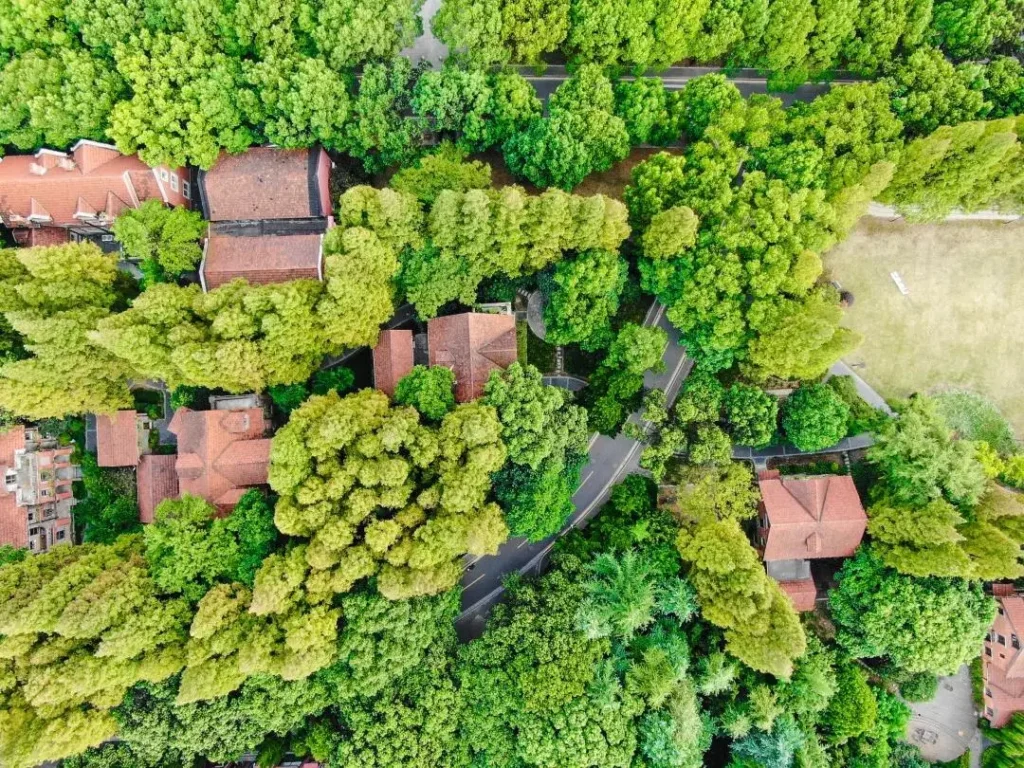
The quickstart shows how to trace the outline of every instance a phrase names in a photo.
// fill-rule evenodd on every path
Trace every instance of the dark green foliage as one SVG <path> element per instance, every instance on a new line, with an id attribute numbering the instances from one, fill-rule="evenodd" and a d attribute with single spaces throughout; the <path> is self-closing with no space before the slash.
<path id="1" fill-rule="evenodd" d="M 1008 56 L 996 57 L 989 63 L 985 75 L 987 82 L 984 91 L 986 101 L 993 105 L 989 116 L 993 118 L 1024 114 L 1024 65 L 1016 58 Z"/>
<path id="2" fill-rule="evenodd" d="M 679 94 L 679 109 L 683 130 L 687 138 L 692 141 L 700 140 L 709 126 L 719 123 L 722 116 L 733 110 L 742 103 L 743 98 L 736 86 L 727 80 L 724 74 L 712 73 L 689 80 Z"/>
<path id="3" fill-rule="evenodd" d="M 413 407 L 429 420 L 439 421 L 455 406 L 454 391 L 454 375 L 451 369 L 441 366 L 430 367 L 418 365 L 397 383 L 394 398 L 396 403 Z"/>
<path id="4" fill-rule="evenodd" d="M 141 761 L 125 743 L 108 743 L 98 747 L 92 748 L 80 754 L 64 760 L 61 764 L 62 768 L 139 768 Z"/>
<path id="5" fill-rule="evenodd" d="M 823 384 L 800 387 L 788 397 L 784 404 L 782 425 L 787 438 L 799 449 L 805 451 L 814 451 L 833 446 L 846 436 L 850 412 L 850 408 L 831 387 Z"/>
<path id="6" fill-rule="evenodd" d="M 335 366 L 330 368 L 320 369 L 312 376 L 312 394 L 322 395 L 334 390 L 342 395 L 354 387 L 355 375 L 351 369 L 344 366 Z"/>
<path id="7" fill-rule="evenodd" d="M 837 667 L 837 688 L 822 716 L 822 725 L 829 743 L 842 744 L 874 728 L 877 720 L 877 703 L 872 689 L 868 684 L 868 676 L 866 671 L 854 662 L 845 662 Z"/>
<path id="8" fill-rule="evenodd" d="M 1012 428 L 993 403 L 980 395 L 967 391 L 951 391 L 938 394 L 932 398 L 939 414 L 948 426 L 960 439 L 974 441 L 984 441 L 1004 455 L 1014 453 L 1016 443 Z"/>
<path id="9" fill-rule="evenodd" d="M 202 409 L 208 406 L 208 398 L 210 394 L 210 390 L 200 387 L 185 385 L 180 385 L 171 390 L 171 408 L 176 409 L 183 407 L 187 407 L 195 409 Z"/>
<path id="10" fill-rule="evenodd" d="M 966 64 L 954 67 L 937 49 L 923 48 L 916 51 L 892 70 L 886 81 L 891 89 L 893 111 L 903 123 L 906 134 L 913 137 L 925 135 L 944 125 L 950 126 L 984 117 L 992 107 L 985 100 L 981 89 L 985 82 L 982 65 Z"/>
<path id="11" fill-rule="evenodd" d="M 111 543 L 121 535 L 139 530 L 141 526 L 136 500 L 136 487 L 131 470 L 98 467 L 95 455 L 82 453 L 80 457 L 85 495 L 73 508 L 76 527 L 85 542 Z"/>
<path id="12" fill-rule="evenodd" d="M 1020 5 L 1012 0 L 936 0 L 934 7 L 931 27 L 935 40 L 955 59 L 974 59 L 986 57 L 997 44 L 1005 42 L 1011 45 L 1017 44 L 1021 25 Z"/>
<path id="13" fill-rule="evenodd" d="M 939 682 L 936 675 L 927 673 L 920 673 L 911 676 L 899 683 L 899 693 L 906 701 L 915 702 L 922 702 L 929 701 L 934 698 L 937 691 Z"/>
<path id="14" fill-rule="evenodd" d="M 804 736 L 791 718 L 780 718 L 770 732 L 756 731 L 733 744 L 732 753 L 738 761 L 734 764 L 741 766 L 751 765 L 763 768 L 791 768 L 796 750 L 803 744 Z M 751 761 L 745 764 L 744 760 Z"/>
<path id="15" fill-rule="evenodd" d="M 883 411 L 872 406 L 862 399 L 858 393 L 853 378 L 849 376 L 832 376 L 825 383 L 849 406 L 850 412 L 847 424 L 847 435 L 858 435 L 866 432 L 877 433 L 889 419 L 888 415 Z"/>
<path id="16" fill-rule="evenodd" d="M 301 383 L 295 383 L 284 385 L 276 385 L 269 387 L 267 391 L 272 401 L 282 414 L 286 416 L 293 410 L 301 405 L 308 397 L 310 393 L 306 386 Z"/>
<path id="17" fill-rule="evenodd" d="M 583 394 L 583 398 L 588 408 L 591 429 L 610 435 L 616 434 L 632 409 L 639 405 L 639 396 L 643 386 L 643 373 L 650 369 L 659 370 L 667 343 L 666 332 L 656 327 L 647 327 L 626 323 L 612 342 L 604 359 L 596 370 Z"/>
<path id="18" fill-rule="evenodd" d="M 996 745 L 986 750 L 983 756 L 983 768 L 1014 768 L 1020 765 L 1024 757 L 1024 713 L 1015 713 L 1004 727 L 998 730 L 987 734 L 989 738 L 995 741 Z"/>
<path id="19" fill-rule="evenodd" d="M 632 145 L 648 144 L 665 145 L 679 141 L 683 128 L 679 96 L 666 90 L 659 78 L 641 78 L 628 81 L 620 81 L 615 84 L 615 113 L 623 119 Z"/>
<path id="20" fill-rule="evenodd" d="M 350 154 L 362 160 L 366 172 L 379 172 L 390 166 L 410 164 L 420 152 L 418 144 L 421 128 L 417 121 L 407 119 L 405 114 L 410 107 L 410 88 L 413 78 L 412 66 L 408 59 L 399 56 L 387 64 L 368 64 L 363 70 L 357 94 L 352 103 L 352 118 L 345 129 L 345 147 Z"/>
<path id="21" fill-rule="evenodd" d="M 17 548 L 11 545 L 5 544 L 0 546 L 0 567 L 10 564 L 22 561 L 28 554 L 28 550 L 21 548 Z"/>
<path id="22" fill-rule="evenodd" d="M 774 436 L 777 427 L 779 404 L 775 397 L 759 388 L 741 384 L 734 384 L 725 394 L 724 403 L 727 422 L 731 431 L 733 441 L 741 445 L 760 448 L 769 444 Z"/>
<path id="23" fill-rule="evenodd" d="M 509 464 L 493 476 L 494 495 L 504 509 L 506 521 L 513 536 L 523 536 L 532 541 L 540 541 L 559 531 L 575 510 L 572 497 L 580 481 L 580 471 L 588 459 L 583 455 L 567 456 L 564 465 L 553 462 L 545 462 L 536 470 L 525 465 Z"/>

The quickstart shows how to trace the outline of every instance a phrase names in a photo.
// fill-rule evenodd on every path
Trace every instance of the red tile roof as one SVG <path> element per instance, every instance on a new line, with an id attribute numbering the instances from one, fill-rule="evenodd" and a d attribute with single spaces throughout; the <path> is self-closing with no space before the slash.
<path id="1" fill-rule="evenodd" d="M 848 476 L 831 475 L 807 478 L 784 477 L 759 479 L 763 507 L 769 520 L 764 556 L 765 561 L 813 558 L 834 558 L 851 556 L 863 537 L 867 519 L 852 479 Z"/>
<path id="2" fill-rule="evenodd" d="M 815 609 L 816 589 L 813 579 L 808 578 L 799 580 L 778 582 L 781 589 L 789 597 L 796 611 L 811 611 Z"/>
<path id="3" fill-rule="evenodd" d="M 254 147 L 238 155 L 222 154 L 215 165 L 204 176 L 205 203 L 209 220 L 214 222 L 221 221 L 317 217 L 331 215 L 331 205 L 326 183 L 321 178 L 330 164 L 323 149 L 283 149 L 272 147 Z"/>
<path id="4" fill-rule="evenodd" d="M 5 485 L 0 482 L 0 545 L 9 545 L 20 548 L 28 547 L 28 536 L 27 513 L 25 509 L 17 506 L 15 492 L 7 491 Z M 13 468 L 15 464 L 15 452 L 26 448 L 25 427 L 18 424 L 0 435 L 0 477 L 5 476 L 7 468 Z"/>
<path id="5" fill-rule="evenodd" d="M 175 465 L 180 492 L 202 497 L 224 511 L 229 511 L 237 499 L 233 491 L 266 483 L 269 464 L 270 440 L 264 438 L 269 426 L 260 408 L 225 411 L 198 411 L 182 408 L 177 410 L 168 428 L 178 437 L 178 455 Z"/>
<path id="6" fill-rule="evenodd" d="M 429 364 L 449 367 L 455 374 L 455 397 L 458 402 L 466 402 L 480 398 L 491 371 L 506 368 L 517 360 L 517 342 L 514 316 L 505 314 L 463 313 L 463 314 L 434 318 L 428 322 Z"/>
<path id="7" fill-rule="evenodd" d="M 322 235 L 315 234 L 264 236 L 231 236 L 211 233 L 207 241 L 201 272 L 206 290 L 211 290 L 236 278 L 243 278 L 252 284 L 264 284 L 285 282 L 299 278 L 321 279 Z"/>
<path id="8" fill-rule="evenodd" d="M 132 410 L 119 410 L 114 417 L 99 414 L 96 418 L 97 434 L 97 464 L 102 467 L 133 467 L 137 465 L 140 457 L 139 434 L 136 412 Z"/>
<path id="9" fill-rule="evenodd" d="M 414 365 L 414 349 L 413 334 L 411 330 L 384 330 L 380 332 L 378 343 L 373 351 L 374 383 L 376 388 L 386 393 L 389 397 L 393 396 L 398 381 L 410 372 Z"/>
<path id="10" fill-rule="evenodd" d="M 1024 711 L 1024 648 L 1014 648 L 1014 637 L 1018 646 L 1024 646 L 1024 598 L 1016 593 L 997 597 L 999 609 L 984 645 L 983 661 L 984 691 L 985 706 L 993 711 L 992 715 L 985 713 L 994 727 L 1002 727 L 1014 713 Z"/>
<path id="11" fill-rule="evenodd" d="M 141 523 L 152 523 L 154 511 L 158 504 L 167 498 L 176 498 L 179 494 L 178 478 L 175 472 L 176 455 L 167 455 L 147 454 L 142 457 L 137 468 L 137 494 Z"/>
<path id="12" fill-rule="evenodd" d="M 58 226 L 65 226 L 82 222 L 75 213 L 104 212 L 110 220 L 125 208 L 137 206 L 147 199 L 160 199 L 170 202 L 179 202 L 176 195 L 157 180 L 158 171 L 149 167 L 136 156 L 124 156 L 113 147 L 81 141 L 70 154 L 44 149 L 34 155 L 9 155 L 0 159 L 0 216 L 8 226 L 25 226 L 34 213 L 37 223 Z M 184 179 L 182 168 L 174 171 Z"/>

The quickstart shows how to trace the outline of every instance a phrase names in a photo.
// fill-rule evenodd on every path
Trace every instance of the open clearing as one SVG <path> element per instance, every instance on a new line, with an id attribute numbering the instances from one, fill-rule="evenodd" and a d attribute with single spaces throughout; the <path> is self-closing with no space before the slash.
<path id="1" fill-rule="evenodd" d="M 991 399 L 1010 421 L 1020 439 L 1024 434 L 1024 358 L 1020 341 L 1024 322 L 1024 223 L 963 222 L 915 224 L 864 217 L 850 237 L 826 255 L 825 264 L 832 278 L 854 294 L 855 304 L 847 310 L 845 324 L 866 336 L 861 347 L 845 359 L 884 396 L 890 399 L 952 387 L 971 389 Z M 901 294 L 889 273 L 898 272 L 910 294 Z"/>

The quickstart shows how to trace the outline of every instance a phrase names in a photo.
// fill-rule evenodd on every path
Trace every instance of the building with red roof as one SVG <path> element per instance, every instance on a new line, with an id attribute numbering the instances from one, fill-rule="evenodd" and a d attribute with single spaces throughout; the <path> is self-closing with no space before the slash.
<path id="1" fill-rule="evenodd" d="M 1014 592 L 1011 585 L 1009 589 L 995 589 L 1005 585 L 994 585 L 993 591 L 997 601 L 998 611 L 990 631 L 983 644 L 982 666 L 983 670 L 985 716 L 993 727 L 1003 727 L 1015 712 L 1024 712 L 1024 652 L 1020 646 L 1024 635 L 1024 597 Z"/>
<path id="2" fill-rule="evenodd" d="M 97 447 L 97 464 L 101 467 L 135 467 L 139 462 L 140 456 L 149 452 L 148 436 L 149 432 L 148 419 L 134 410 L 121 410 L 112 416 L 102 414 L 96 416 Z"/>
<path id="3" fill-rule="evenodd" d="M 111 145 L 82 139 L 68 153 L 43 148 L 32 155 L 10 155 L 0 158 L 0 220 L 10 228 L 17 244 L 28 246 L 55 245 L 70 241 L 92 241 L 107 251 L 117 250 L 117 245 L 110 231 L 113 221 L 124 210 L 138 207 L 147 200 L 156 199 L 170 205 L 188 205 L 193 195 L 188 173 L 184 168 L 149 167 L 135 155 L 124 155 Z"/>
<path id="4" fill-rule="evenodd" d="M 449 367 L 455 375 L 455 397 L 458 402 L 468 402 L 481 397 L 486 383 L 492 371 L 506 368 L 517 360 L 517 341 L 514 315 L 471 312 L 435 318 L 428 322 L 428 352 L 430 365 Z"/>
<path id="5" fill-rule="evenodd" d="M 69 461 L 73 448 L 59 446 L 56 441 L 43 437 L 35 428 L 18 425 L 0 435 L 0 474 L 5 479 L 0 491 L 0 544 L 29 549 L 35 553 L 48 551 L 54 544 L 73 543 L 73 522 L 71 510 L 75 502 L 72 492 L 72 483 L 81 477 L 80 468 Z"/>
<path id="6" fill-rule="evenodd" d="M 809 559 L 847 558 L 853 555 L 866 530 L 867 517 L 851 477 L 843 475 L 799 476 L 782 476 L 775 470 L 761 473 L 758 480 L 760 491 L 758 542 L 770 575 L 777 580 L 799 610 L 812 610 L 814 584 L 810 574 Z"/>
<path id="7" fill-rule="evenodd" d="M 179 497 L 179 487 L 176 469 L 177 456 L 169 454 L 149 454 L 142 456 L 137 467 L 137 499 L 141 523 L 153 523 L 155 509 L 159 503 L 167 499 Z"/>
<path id="8" fill-rule="evenodd" d="M 270 430 L 269 421 L 261 408 L 199 411 L 181 407 L 175 412 L 168 429 L 177 436 L 178 452 L 174 466 L 179 493 L 202 497 L 224 513 L 230 512 L 247 489 L 267 483 L 271 440 L 266 437 Z M 167 468 L 158 464 L 151 468 L 150 483 L 166 488 L 171 485 L 163 476 Z"/>
<path id="9" fill-rule="evenodd" d="M 236 278 L 243 278 L 253 284 L 268 284 L 303 278 L 322 280 L 322 241 L 324 232 L 333 224 L 329 187 L 331 160 L 323 148 L 283 149 L 272 147 L 255 147 L 237 155 L 222 155 L 210 170 L 199 172 L 198 183 L 203 214 L 211 223 L 200 271 L 200 279 L 205 290 L 211 290 Z"/>
<path id="10" fill-rule="evenodd" d="M 373 352 L 374 382 L 376 388 L 386 393 L 389 397 L 393 397 L 398 381 L 409 373 L 414 366 L 414 338 L 411 330 L 382 330 L 379 335 L 378 343 Z"/>

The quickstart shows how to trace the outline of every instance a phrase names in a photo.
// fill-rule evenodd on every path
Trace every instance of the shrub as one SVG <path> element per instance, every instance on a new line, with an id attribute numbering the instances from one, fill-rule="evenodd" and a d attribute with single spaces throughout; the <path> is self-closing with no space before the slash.
<path id="1" fill-rule="evenodd" d="M 898 686 L 901 695 L 906 701 L 915 702 L 929 701 L 935 696 L 938 686 L 938 679 L 936 675 L 924 672 L 912 675 Z"/>
<path id="2" fill-rule="evenodd" d="M 330 368 L 318 370 L 312 378 L 312 394 L 322 395 L 333 390 L 342 394 L 353 388 L 355 381 L 355 373 L 350 369 L 342 365 Z"/>
<path id="3" fill-rule="evenodd" d="M 284 385 L 275 385 L 268 388 L 268 393 L 273 403 L 284 415 L 288 415 L 293 410 L 302 404 L 309 396 L 309 391 L 305 385 L 300 383 Z"/>
<path id="4" fill-rule="evenodd" d="M 453 389 L 455 381 L 454 374 L 450 369 L 441 366 L 429 367 L 418 365 L 397 383 L 393 401 L 399 404 L 412 406 L 427 418 L 433 421 L 440 421 L 455 405 Z"/>
<path id="5" fill-rule="evenodd" d="M 727 391 L 724 399 L 727 419 L 734 441 L 739 444 L 756 448 L 764 447 L 770 443 L 776 430 L 779 406 L 776 398 L 759 388 L 737 383 Z"/>

